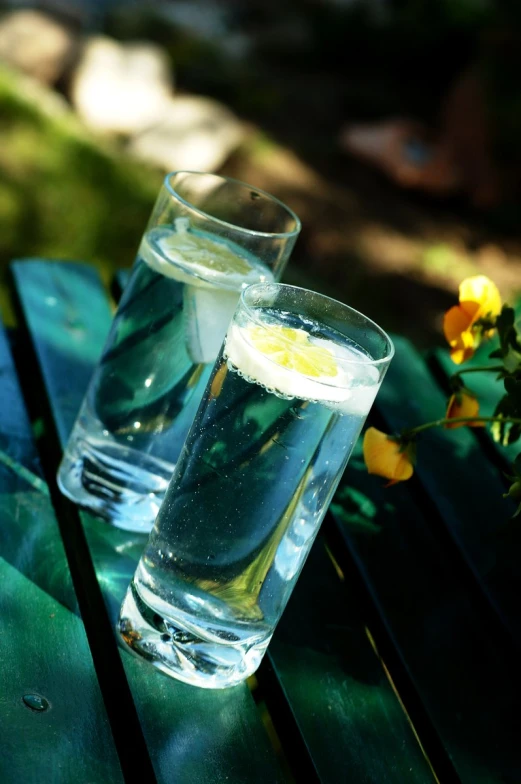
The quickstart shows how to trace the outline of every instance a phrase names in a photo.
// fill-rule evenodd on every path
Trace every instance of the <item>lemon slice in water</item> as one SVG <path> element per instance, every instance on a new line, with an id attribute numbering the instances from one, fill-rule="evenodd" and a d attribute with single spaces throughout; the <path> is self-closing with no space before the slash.
<path id="1" fill-rule="evenodd" d="M 213 362 L 218 353 L 227 328 L 235 310 L 242 288 L 252 283 L 274 279 L 271 271 L 257 259 L 247 257 L 247 253 L 234 243 L 218 239 L 191 228 L 185 218 L 175 220 L 175 231 L 165 226 L 154 228 L 144 236 L 139 253 L 144 262 L 153 270 L 183 285 L 183 319 L 186 349 L 192 362 L 197 363 Z"/>
<path id="2" fill-rule="evenodd" d="M 319 338 L 304 329 L 286 327 L 279 324 L 249 325 L 241 326 L 232 322 L 227 334 L 224 355 L 231 369 L 236 368 L 247 381 L 257 383 L 266 389 L 287 397 L 323 403 L 341 412 L 355 416 L 365 416 L 370 408 L 379 386 L 379 370 L 372 365 L 370 357 L 357 348 L 344 342 L 340 335 L 338 342 L 334 339 Z"/>
<path id="3" fill-rule="evenodd" d="M 157 227 L 144 235 L 138 255 L 156 272 L 185 284 L 205 288 L 220 288 L 239 292 L 243 286 L 271 278 L 269 270 L 255 258 L 249 258 L 247 252 L 234 243 L 209 236 L 203 232 L 188 228 L 182 223 L 183 219 L 177 219 L 176 230 L 164 227 Z"/>
<path id="4" fill-rule="evenodd" d="M 185 231 L 181 232 L 177 231 L 169 234 L 158 243 L 167 257 L 183 266 L 187 266 L 202 274 L 219 277 L 227 275 L 246 277 L 253 271 L 252 265 L 243 257 L 232 251 L 230 247 L 223 243 L 193 232 Z"/>
<path id="5" fill-rule="evenodd" d="M 338 366 L 333 352 L 324 346 L 315 345 L 306 331 L 277 325 L 249 327 L 248 337 L 254 347 L 270 360 L 287 369 L 312 378 L 329 379 L 338 375 Z"/>

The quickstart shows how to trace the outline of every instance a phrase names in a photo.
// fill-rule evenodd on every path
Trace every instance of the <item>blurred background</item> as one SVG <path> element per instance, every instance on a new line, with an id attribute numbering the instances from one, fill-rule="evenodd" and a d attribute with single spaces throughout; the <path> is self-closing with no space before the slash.
<path id="1" fill-rule="evenodd" d="M 270 191 L 298 212 L 304 226 L 285 280 L 321 290 L 360 309 L 387 328 L 409 336 L 420 348 L 441 342 L 442 311 L 454 303 L 461 278 L 482 272 L 496 281 L 505 299 L 521 295 L 521 4 L 516 0 L 169 0 L 53 0 L 32 3 L 0 2 L 0 292 L 5 319 L 12 320 L 6 295 L 7 266 L 13 257 L 36 256 L 85 260 L 97 266 L 107 283 L 118 268 L 130 266 L 165 172 L 178 168 L 223 172 Z"/>

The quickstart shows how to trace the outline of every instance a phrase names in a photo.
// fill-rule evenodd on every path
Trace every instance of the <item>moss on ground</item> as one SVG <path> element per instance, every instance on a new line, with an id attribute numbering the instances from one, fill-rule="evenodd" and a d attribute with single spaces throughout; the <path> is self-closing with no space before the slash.
<path id="1" fill-rule="evenodd" d="M 132 160 L 107 143 L 101 143 L 84 129 L 64 102 L 58 97 L 7 69 L 0 66 L 0 286 L 0 300 L 6 322 L 12 322 L 12 314 L 7 296 L 7 273 L 9 262 L 14 258 L 33 256 L 61 259 L 82 259 L 95 265 L 107 281 L 117 268 L 131 263 L 162 179 L 162 174 Z"/>

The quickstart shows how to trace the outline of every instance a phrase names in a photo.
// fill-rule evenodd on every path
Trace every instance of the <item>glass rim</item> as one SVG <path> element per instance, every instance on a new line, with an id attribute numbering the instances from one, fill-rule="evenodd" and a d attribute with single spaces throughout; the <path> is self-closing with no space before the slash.
<path id="1" fill-rule="evenodd" d="M 337 358 L 340 364 L 345 366 L 356 365 L 368 365 L 378 367 L 389 364 L 395 354 L 395 346 L 388 333 L 373 320 L 354 308 L 324 294 L 302 287 L 273 281 L 253 283 L 243 288 L 240 298 L 240 305 L 247 311 L 248 315 L 254 323 L 268 330 L 269 326 L 254 314 L 254 309 L 246 300 L 247 295 L 257 289 L 266 289 L 270 287 L 276 287 L 278 291 L 282 289 L 289 290 L 306 295 L 312 295 L 340 307 L 351 314 L 359 317 L 371 328 L 384 339 L 387 349 L 385 356 L 375 359 L 368 355 L 366 360 L 362 360 L 342 358 Z"/>
<path id="2" fill-rule="evenodd" d="M 295 212 L 282 201 L 268 192 L 262 189 L 234 178 L 209 172 L 182 169 L 166 173 L 163 183 L 168 192 L 180 202 L 200 216 L 208 219 L 228 228 L 250 234 L 254 236 L 287 239 L 298 235 L 301 230 L 301 222 Z M 182 197 L 170 183 L 170 179 L 179 174 L 198 175 L 213 177 L 222 181 L 236 184 L 260 194 L 278 205 L 291 216 L 295 223 L 295 229 L 285 232 L 266 232 L 245 228 L 216 217 L 195 206 L 189 201 Z"/>

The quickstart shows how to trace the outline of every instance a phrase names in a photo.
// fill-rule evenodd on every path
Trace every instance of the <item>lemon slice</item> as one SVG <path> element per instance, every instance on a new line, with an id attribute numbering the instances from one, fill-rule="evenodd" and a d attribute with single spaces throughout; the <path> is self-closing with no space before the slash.
<path id="1" fill-rule="evenodd" d="M 234 243 L 221 241 L 196 230 L 189 230 L 186 219 L 180 218 L 175 221 L 175 229 L 163 226 L 155 228 L 145 234 L 138 255 L 154 271 L 183 285 L 183 325 L 186 349 L 193 363 L 206 363 L 214 361 L 219 351 L 243 287 L 252 283 L 273 280 L 273 275 L 269 268 L 253 257 L 250 259 L 241 254 L 241 248 Z"/>
<path id="2" fill-rule="evenodd" d="M 166 227 L 158 227 L 145 234 L 138 255 L 155 271 L 178 282 L 203 288 L 218 288 L 239 291 L 246 285 L 272 278 L 264 264 L 253 258 L 248 258 L 248 253 L 234 243 L 218 239 L 199 231 L 176 226 L 176 230 Z"/>
<path id="3" fill-rule="evenodd" d="M 232 321 L 228 330 L 224 350 L 224 355 L 231 370 L 237 369 L 247 382 L 258 384 L 266 389 L 284 397 L 322 403 L 342 413 L 358 417 L 367 415 L 378 389 L 380 380 L 378 368 L 374 367 L 369 357 L 355 346 L 348 345 L 342 340 L 318 338 L 304 329 L 296 329 L 268 323 L 263 326 L 250 324 L 242 326 Z"/>
<path id="4" fill-rule="evenodd" d="M 184 265 L 200 269 L 211 275 L 239 275 L 243 277 L 249 275 L 254 267 L 244 258 L 236 254 L 225 244 L 195 233 L 186 231 L 179 232 L 169 234 L 160 241 L 160 247 L 166 256 Z"/>
<path id="5" fill-rule="evenodd" d="M 306 331 L 277 325 L 265 326 L 267 327 L 256 326 L 250 327 L 248 331 L 249 340 L 256 349 L 280 366 L 312 378 L 334 378 L 338 373 L 338 367 L 333 352 L 326 347 L 314 345 Z"/>

